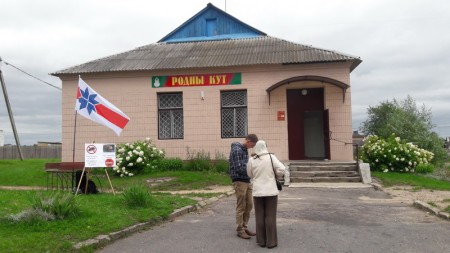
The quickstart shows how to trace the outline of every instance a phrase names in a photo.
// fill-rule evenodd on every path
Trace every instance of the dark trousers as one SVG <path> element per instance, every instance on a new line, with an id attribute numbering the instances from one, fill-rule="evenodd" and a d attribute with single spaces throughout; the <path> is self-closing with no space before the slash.
<path id="1" fill-rule="evenodd" d="M 256 226 L 256 234 L 257 244 L 262 246 L 273 247 L 278 244 L 277 236 L 276 217 L 277 208 L 278 196 L 269 196 L 267 197 L 254 197 L 254 203 Z"/>

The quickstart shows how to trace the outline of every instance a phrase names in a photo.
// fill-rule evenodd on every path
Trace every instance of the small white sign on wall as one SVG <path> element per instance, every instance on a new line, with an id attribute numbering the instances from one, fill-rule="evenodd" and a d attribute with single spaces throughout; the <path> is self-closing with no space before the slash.
<path id="1" fill-rule="evenodd" d="M 112 167 L 115 165 L 116 157 L 116 144 L 93 143 L 85 144 L 85 168 L 95 168 Z"/>

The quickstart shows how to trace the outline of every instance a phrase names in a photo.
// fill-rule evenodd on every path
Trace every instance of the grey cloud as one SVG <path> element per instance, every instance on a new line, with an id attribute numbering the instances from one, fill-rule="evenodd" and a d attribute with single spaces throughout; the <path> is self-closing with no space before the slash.
<path id="1" fill-rule="evenodd" d="M 383 100 L 404 99 L 409 93 L 419 105 L 423 103 L 432 110 L 435 125 L 450 125 L 450 99 L 450 70 L 450 34 L 447 29 L 450 19 L 450 1 L 438 0 L 429 2 L 400 0 L 396 1 L 367 1 L 353 0 L 291 1 L 275 2 L 271 0 L 248 0 L 243 1 L 227 1 L 227 11 L 244 22 L 270 35 L 291 41 L 337 51 L 361 57 L 364 62 L 351 73 L 353 124 L 355 130 L 365 118 L 368 106 L 374 106 Z M 131 2 L 99 0 L 60 1 L 54 0 L 31 1 L 21 0 L 4 0 L 1 5 L 9 7 L 0 9 L 0 33 L 2 37 L 0 45 L 0 57 L 41 78 L 60 87 L 60 79 L 47 74 L 69 67 L 152 43 L 157 41 L 202 9 L 209 2 L 220 8 L 224 8 L 224 0 L 205 1 L 201 0 L 187 1 L 179 0 L 155 1 L 136 0 Z M 28 77 L 6 66 L 2 65 L 22 144 L 32 145 L 38 140 L 61 141 L 61 93 L 55 89 Z M 0 97 L 0 129 L 5 130 L 5 143 L 14 142 L 3 98 Z M 439 127 L 439 133 L 443 136 L 450 136 L 450 127 Z"/>

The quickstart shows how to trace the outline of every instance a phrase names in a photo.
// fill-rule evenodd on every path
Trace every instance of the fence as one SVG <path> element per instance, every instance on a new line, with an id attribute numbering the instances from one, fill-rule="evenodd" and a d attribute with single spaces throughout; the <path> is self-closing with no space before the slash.
<path id="1" fill-rule="evenodd" d="M 52 158 L 61 158 L 61 146 L 21 146 L 21 149 L 24 159 L 31 159 Z M 0 148 L 0 159 L 21 159 L 18 151 L 17 146 L 4 146 Z"/>

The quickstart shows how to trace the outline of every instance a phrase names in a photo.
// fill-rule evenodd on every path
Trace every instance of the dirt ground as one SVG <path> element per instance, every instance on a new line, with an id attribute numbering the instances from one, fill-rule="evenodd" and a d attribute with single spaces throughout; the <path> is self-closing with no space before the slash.
<path id="1" fill-rule="evenodd" d="M 403 186 L 383 187 L 382 190 L 387 193 L 392 197 L 392 200 L 385 200 L 391 202 L 399 202 L 406 203 L 412 205 L 415 200 L 419 200 L 423 202 L 428 204 L 433 203 L 438 208 L 442 211 L 450 205 L 450 191 L 424 190 L 415 190 L 413 186 Z M 229 192 L 234 190 L 231 186 L 213 186 L 208 189 L 189 191 L 183 191 L 171 192 L 174 193 L 182 194 L 191 193 L 224 193 Z"/>
<path id="2" fill-rule="evenodd" d="M 199 193 L 226 193 L 234 190 L 232 186 L 211 186 L 206 189 L 190 190 L 171 191 L 158 191 L 161 192 L 167 192 L 176 194 L 180 194 Z"/>
<path id="3" fill-rule="evenodd" d="M 442 211 L 444 209 L 450 205 L 450 191 L 444 191 L 421 189 L 423 190 L 416 190 L 411 186 L 395 186 L 391 187 L 383 187 L 383 191 L 387 193 L 394 199 L 405 203 L 412 204 L 416 200 L 418 200 L 429 204 L 434 205 Z"/>
<path id="4" fill-rule="evenodd" d="M 46 190 L 46 187 L 41 187 L 35 186 L 37 187 L 29 186 L 0 186 L 0 189 L 3 190 Z"/>
<path id="5" fill-rule="evenodd" d="M 428 190 L 424 189 L 420 190 L 415 190 L 413 186 L 404 186 L 382 187 L 382 190 L 387 193 L 392 197 L 392 201 L 399 202 L 407 203 L 412 205 L 416 199 L 428 204 L 432 203 L 438 208 L 442 211 L 450 205 L 450 191 L 446 191 Z M 231 186 L 212 186 L 207 189 L 199 190 L 181 191 L 171 192 L 174 193 L 180 194 L 195 193 L 224 193 L 229 192 L 234 190 Z M 40 187 L 22 187 L 0 186 L 0 189 L 11 190 L 43 190 L 46 188 Z M 377 183 L 381 185 L 380 183 L 375 181 Z"/>
<path id="6" fill-rule="evenodd" d="M 406 203 L 412 205 L 415 200 L 419 200 L 425 203 L 437 205 L 435 206 L 441 210 L 441 211 L 450 206 L 450 191 L 440 191 L 423 189 L 421 190 L 417 190 L 412 186 L 407 185 L 397 186 L 399 185 L 391 187 L 382 187 L 383 191 L 387 193 L 392 197 L 392 201 Z M 233 191 L 233 188 L 230 186 L 214 186 L 209 189 L 194 191 L 198 193 L 219 192 L 226 192 Z M 179 192 L 182 194 L 187 192 Z"/>

